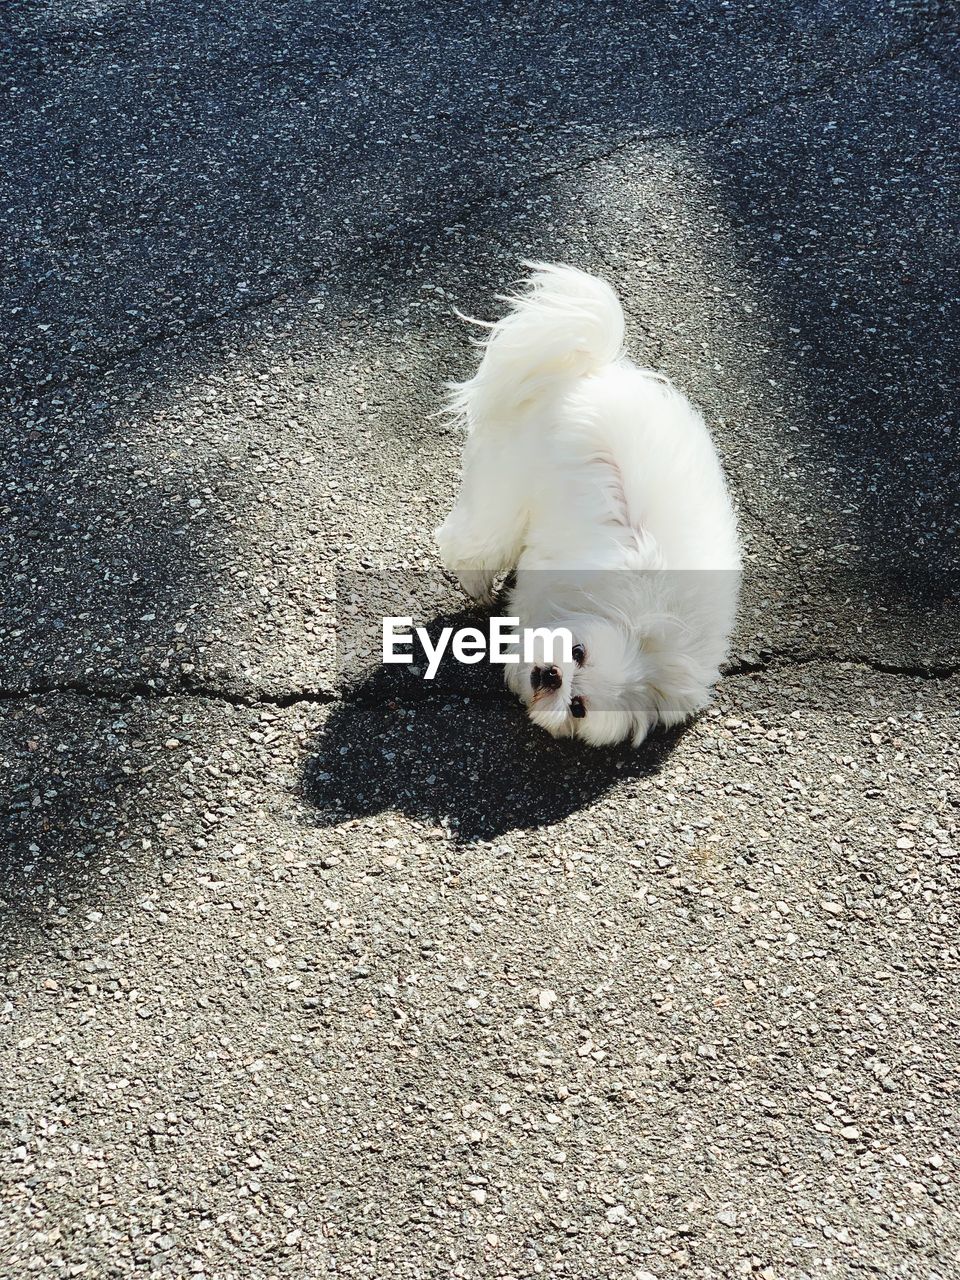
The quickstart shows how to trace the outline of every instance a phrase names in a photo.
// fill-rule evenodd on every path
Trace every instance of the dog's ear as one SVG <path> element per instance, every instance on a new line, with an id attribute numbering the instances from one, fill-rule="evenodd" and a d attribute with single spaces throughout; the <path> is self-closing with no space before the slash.
<path id="1" fill-rule="evenodd" d="M 606 497 L 615 522 L 631 534 L 633 541 L 631 552 L 632 567 L 644 570 L 651 569 L 662 569 L 664 565 L 662 552 L 656 540 L 642 522 L 642 513 L 630 510 L 622 473 L 614 455 L 605 453 L 596 458 L 607 470 Z"/>
<path id="2" fill-rule="evenodd" d="M 632 745 L 636 748 L 640 746 L 657 723 L 657 712 L 649 691 L 644 683 L 637 682 L 626 693 L 627 710 L 629 717 L 629 728 L 628 732 Z"/>
<path id="3" fill-rule="evenodd" d="M 668 726 L 685 721 L 709 704 L 710 688 L 716 673 L 708 672 L 689 654 L 665 637 L 648 636 L 643 643 L 644 656 L 648 663 L 645 681 L 656 709 L 655 719 Z"/>
<path id="4" fill-rule="evenodd" d="M 650 532 L 641 526 L 635 525 L 630 527 L 634 538 L 634 549 L 632 559 L 636 560 L 634 567 L 642 571 L 653 570 L 661 570 L 665 568 L 664 557 L 659 544 Z"/>
<path id="5" fill-rule="evenodd" d="M 656 715 L 648 708 L 638 709 L 632 713 L 632 744 L 634 748 L 640 747 L 653 727 L 656 721 Z"/>

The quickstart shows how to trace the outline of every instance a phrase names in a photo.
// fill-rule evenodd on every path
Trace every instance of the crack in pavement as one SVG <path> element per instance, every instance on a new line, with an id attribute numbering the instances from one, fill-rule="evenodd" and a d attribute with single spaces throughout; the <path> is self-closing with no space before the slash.
<path id="1" fill-rule="evenodd" d="M 295 289 L 286 293 L 282 290 L 260 297 L 248 299 L 234 306 L 187 320 L 174 323 L 171 328 L 149 336 L 136 345 L 120 348 L 99 363 L 91 365 L 85 373 L 57 379 L 50 378 L 35 382 L 21 381 L 18 385 L 8 387 L 4 393 L 12 402 L 16 396 L 48 395 L 74 386 L 83 386 L 95 379 L 104 378 L 125 364 L 152 350 L 174 342 L 183 337 L 203 331 L 262 307 L 267 307 L 279 301 L 286 301 L 296 293 L 306 291 L 322 277 L 318 275 L 309 280 L 302 280 Z"/>
<path id="2" fill-rule="evenodd" d="M 41 681 L 25 687 L 0 687 L 0 702 L 24 702 L 74 694 L 94 701 L 113 702 L 183 700 L 215 701 L 239 707 L 253 708 L 270 706 L 283 709 L 300 704 L 327 705 L 343 700 L 340 695 L 327 690 L 304 689 L 289 690 L 276 694 L 256 690 L 248 693 L 201 684 L 168 685 L 158 686 L 146 681 L 130 681 L 112 685 L 108 682 L 100 682 L 71 679 L 62 681 Z"/>
<path id="3" fill-rule="evenodd" d="M 897 663 L 864 655 L 824 654 L 812 653 L 808 654 L 783 652 L 753 657 L 747 655 L 726 661 L 721 667 L 721 679 L 726 680 L 759 673 L 782 671 L 813 666 L 841 666 L 846 669 L 853 668 L 879 675 L 940 681 L 948 681 L 960 675 L 960 664 L 934 662 L 924 663 Z"/>
<path id="4" fill-rule="evenodd" d="M 705 136 L 761 116 L 765 113 L 789 102 L 800 101 L 832 89 L 843 82 L 851 82 L 853 78 L 869 74 L 895 61 L 904 55 L 927 47 L 929 32 L 924 32 L 915 37 L 889 46 L 861 64 L 826 76 L 747 109 L 740 113 L 731 113 L 704 130 L 695 130 L 688 136 L 681 131 L 664 137 Z"/>
<path id="5" fill-rule="evenodd" d="M 51 697 L 75 695 L 99 702 L 118 703 L 140 700 L 157 702 L 187 700 L 216 702 L 252 709 L 263 707 L 286 709 L 302 705 L 328 706 L 337 704 L 381 706 L 396 701 L 423 701 L 431 692 L 447 698 L 498 701 L 512 696 L 505 690 L 480 686 L 470 690 L 453 690 L 419 681 L 406 688 L 364 692 L 347 689 L 339 692 L 306 688 L 290 690 L 275 694 L 256 690 L 245 693 L 201 684 L 159 687 L 147 682 L 132 682 L 115 685 L 77 680 L 45 681 L 22 688 L 0 688 L 0 703 L 34 702 Z M 840 666 L 895 678 L 949 681 L 960 676 L 960 664 L 933 661 L 925 663 L 899 663 L 863 655 L 786 652 L 764 653 L 755 657 L 749 654 L 728 660 L 721 666 L 721 680 L 734 680 L 747 676 L 780 673 L 813 666 Z"/>
<path id="6" fill-rule="evenodd" d="M 737 505 L 752 519 L 763 536 L 770 540 L 774 546 L 784 551 L 789 557 L 804 595 L 810 593 L 810 586 L 806 576 L 802 556 L 793 545 L 784 543 L 770 531 L 765 520 L 746 493 L 739 488 L 735 487 Z"/>
<path id="7" fill-rule="evenodd" d="M 571 164 L 553 166 L 535 174 L 522 189 L 527 190 L 531 186 L 618 156 L 639 143 L 702 139 L 764 115 L 787 103 L 798 101 L 827 92 L 841 83 L 877 70 L 905 54 L 927 47 L 927 32 L 889 47 L 863 63 L 804 85 L 794 86 L 778 96 L 745 107 L 742 111 L 730 113 L 711 123 L 688 128 L 672 129 L 638 129 L 629 137 L 604 148 L 582 156 Z M 467 205 L 471 210 L 476 202 L 476 198 Z M 932 50 L 927 50 L 936 61 L 936 56 Z"/>

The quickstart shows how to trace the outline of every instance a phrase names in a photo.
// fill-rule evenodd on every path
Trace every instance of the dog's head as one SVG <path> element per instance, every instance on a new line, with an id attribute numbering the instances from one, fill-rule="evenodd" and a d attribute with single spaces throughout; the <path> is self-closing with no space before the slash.
<path id="1" fill-rule="evenodd" d="M 554 737 L 576 737 L 592 745 L 605 746 L 629 739 L 638 747 L 656 723 L 677 724 L 701 708 L 709 699 L 709 674 L 698 671 L 696 664 L 653 626 L 647 634 L 601 617 L 584 614 L 554 623 L 550 629 L 568 631 L 573 643 L 566 657 L 555 644 L 551 650 L 544 639 L 536 638 L 531 659 L 506 668 L 508 684 L 524 703 L 531 720 Z"/>

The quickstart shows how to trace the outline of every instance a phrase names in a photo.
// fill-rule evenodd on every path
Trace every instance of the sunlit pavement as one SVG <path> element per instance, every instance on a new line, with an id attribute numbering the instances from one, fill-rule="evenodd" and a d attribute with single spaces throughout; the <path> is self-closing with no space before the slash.
<path id="1" fill-rule="evenodd" d="M 956 20 L 948 6 L 545 4 L 258 5 L 15 1 L 2 45 L 9 89 L 3 200 L 6 469 L 0 506 L 0 727 L 4 989 L 2 1276 L 418 1277 L 954 1276 L 957 1270 L 957 616 Z M 475 356 L 454 309 L 489 317 L 528 257 L 565 260 L 605 274 L 622 292 L 633 356 L 668 372 L 705 410 L 739 507 L 747 559 L 741 622 L 715 705 L 692 726 L 638 752 L 590 753 L 539 736 L 492 681 L 435 691 L 339 678 L 334 639 L 345 577 L 437 576 L 430 531 L 454 495 L 460 445 L 434 411 Z M 463 608 L 451 584 L 440 611 Z"/>

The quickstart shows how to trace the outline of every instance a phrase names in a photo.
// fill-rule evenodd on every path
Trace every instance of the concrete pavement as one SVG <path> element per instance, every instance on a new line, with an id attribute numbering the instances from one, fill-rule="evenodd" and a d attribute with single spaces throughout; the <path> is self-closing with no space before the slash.
<path id="1" fill-rule="evenodd" d="M 2 312 L 7 473 L 0 502 L 0 724 L 4 986 L 1 1275 L 499 1277 L 960 1275 L 956 1182 L 957 868 L 956 19 L 948 5 L 331 5 L 14 2 L 2 46 L 9 99 L 0 220 L 10 262 Z M 576 262 L 618 283 L 634 355 L 668 371 L 706 411 L 741 511 L 747 557 L 744 605 L 727 677 L 702 720 L 639 751 L 593 755 L 542 739 L 490 683 L 438 695 L 339 682 L 333 655 L 338 574 L 436 570 L 429 532 L 455 490 L 458 444 L 432 412 L 473 356 L 453 306 L 482 316 L 530 255 Z"/>

